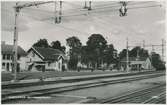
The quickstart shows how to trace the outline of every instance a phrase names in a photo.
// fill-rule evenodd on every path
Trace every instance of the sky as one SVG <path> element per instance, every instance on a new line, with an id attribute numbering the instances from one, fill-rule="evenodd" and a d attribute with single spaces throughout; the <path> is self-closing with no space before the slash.
<path id="1" fill-rule="evenodd" d="M 119 9 L 121 6 L 119 2 L 113 1 L 100 2 L 94 1 L 92 3 L 92 8 L 93 10 L 89 12 L 83 9 L 84 1 L 78 1 L 73 2 L 65 1 L 63 3 L 63 14 L 62 21 L 59 25 L 54 23 L 54 9 L 55 3 L 44 4 L 39 6 L 25 8 L 21 9 L 19 16 L 19 32 L 18 43 L 21 47 L 27 51 L 35 42 L 42 38 L 46 38 L 49 43 L 53 41 L 59 40 L 62 44 L 66 46 L 66 38 L 73 36 L 77 36 L 81 41 L 84 46 L 88 38 L 92 34 L 102 34 L 109 44 L 113 44 L 116 49 L 120 51 L 126 47 L 126 39 L 128 36 L 129 44 L 130 46 L 142 45 L 142 41 L 145 40 L 145 44 L 161 44 L 161 39 L 165 38 L 165 2 L 155 2 L 145 1 L 141 2 L 133 1 L 128 2 L 127 8 L 134 8 L 136 9 L 128 9 L 127 16 L 121 17 L 119 15 L 119 11 L 114 9 Z M 7 2 L 3 1 L 1 4 L 1 40 L 6 42 L 8 44 L 13 44 L 13 38 L 14 34 L 13 30 L 14 24 L 14 11 L 13 6 L 15 6 L 15 2 Z M 19 2 L 19 5 L 21 5 L 29 2 Z M 138 9 L 135 7 L 145 7 Z M 72 16 L 76 14 L 80 16 Z M 150 6 L 156 6 L 156 7 L 147 7 Z M 155 48 L 160 50 L 161 49 L 159 48 Z M 149 50 L 151 48 L 146 48 Z M 79 15 L 84 14 L 86 15 Z"/>

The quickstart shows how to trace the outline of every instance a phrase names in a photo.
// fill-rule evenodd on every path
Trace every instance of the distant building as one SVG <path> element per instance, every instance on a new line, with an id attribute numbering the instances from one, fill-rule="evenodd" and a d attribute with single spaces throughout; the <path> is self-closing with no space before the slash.
<path id="1" fill-rule="evenodd" d="M 0 67 L 2 67 L 2 71 L 6 71 L 11 72 L 12 71 L 13 63 L 12 64 L 13 56 L 13 45 L 5 44 L 5 43 L 3 40 L 1 43 L 1 55 L 2 59 L 1 57 L 2 66 Z M 26 57 L 26 53 L 19 45 L 18 48 L 18 70 L 24 70 L 26 68 L 26 64 L 23 59 L 24 59 L 25 55 Z"/>
<path id="2" fill-rule="evenodd" d="M 31 47 L 28 51 L 27 57 L 29 58 L 29 61 L 27 62 L 28 66 L 28 70 L 33 71 L 38 71 L 53 70 L 62 71 L 66 69 L 67 69 L 67 58 L 63 52 L 57 49 L 50 48 L 36 47 Z"/>
<path id="3" fill-rule="evenodd" d="M 134 57 L 129 57 L 129 64 L 130 70 L 145 70 L 152 69 L 152 65 L 150 59 L 147 57 L 138 57 L 140 58 Z M 123 68 L 125 71 L 126 67 L 127 61 L 126 57 L 124 58 L 120 61 L 120 65 L 122 69 Z"/>

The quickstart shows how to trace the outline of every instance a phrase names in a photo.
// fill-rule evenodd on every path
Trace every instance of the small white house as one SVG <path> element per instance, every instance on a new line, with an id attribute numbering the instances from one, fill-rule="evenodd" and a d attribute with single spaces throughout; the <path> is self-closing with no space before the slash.
<path id="1" fill-rule="evenodd" d="M 28 51 L 27 57 L 29 58 L 29 61 L 27 62 L 28 66 L 28 70 L 33 71 L 38 71 L 53 70 L 62 71 L 68 68 L 67 67 L 67 66 L 65 54 L 61 51 L 57 49 L 50 48 L 36 47 L 31 47 Z"/>
<path id="2" fill-rule="evenodd" d="M 2 70 L 2 71 L 9 72 L 13 71 L 12 70 L 13 64 L 12 59 L 13 61 L 13 45 L 5 44 L 5 43 L 3 40 L 1 43 L 1 58 L 2 66 L 1 64 Z M 19 45 L 18 48 L 18 69 L 16 70 L 21 71 L 26 69 L 26 64 L 24 59 L 26 58 L 26 53 Z"/>
<path id="3" fill-rule="evenodd" d="M 132 70 L 138 70 L 139 68 L 139 70 L 143 69 L 144 70 L 148 70 L 152 69 L 152 65 L 150 59 L 147 57 L 138 57 L 140 58 L 134 57 L 129 57 L 129 66 L 131 69 Z M 124 68 L 125 71 L 127 62 L 126 58 L 123 58 L 120 63 L 122 64 L 120 65 L 123 69 Z"/>

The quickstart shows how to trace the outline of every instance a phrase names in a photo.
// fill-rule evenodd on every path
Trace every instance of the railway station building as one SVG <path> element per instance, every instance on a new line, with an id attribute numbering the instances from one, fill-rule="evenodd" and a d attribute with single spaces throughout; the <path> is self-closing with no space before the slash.
<path id="1" fill-rule="evenodd" d="M 28 69 L 30 71 L 41 71 L 45 72 L 43 71 L 49 70 L 62 71 L 67 69 L 67 58 L 63 52 L 57 49 L 50 48 L 38 47 L 32 47 L 26 52 L 28 53 L 27 56 L 29 59 L 28 63 L 27 61 Z"/>
<path id="2" fill-rule="evenodd" d="M 148 70 L 152 69 L 152 65 L 150 59 L 147 57 L 138 57 L 140 58 L 134 57 L 129 57 L 129 64 L 130 70 Z M 125 71 L 126 67 L 127 61 L 126 57 L 124 58 L 120 61 L 120 65 Z"/>

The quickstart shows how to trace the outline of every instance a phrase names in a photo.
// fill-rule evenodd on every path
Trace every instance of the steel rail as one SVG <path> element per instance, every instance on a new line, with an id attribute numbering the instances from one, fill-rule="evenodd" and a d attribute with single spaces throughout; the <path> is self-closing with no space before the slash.
<path id="1" fill-rule="evenodd" d="M 119 77 L 123 77 L 124 75 L 124 77 L 139 75 L 137 76 L 142 75 L 151 74 L 158 73 L 162 73 L 159 71 L 146 71 L 144 72 L 137 72 L 125 73 L 113 75 L 107 75 L 95 76 L 95 74 L 92 78 L 92 76 L 87 77 L 83 77 L 70 79 L 61 80 L 63 79 L 57 80 L 50 80 L 52 81 L 47 80 L 47 78 L 42 81 L 39 81 L 27 83 L 19 83 L 19 82 L 8 84 L 2 83 L 2 89 L 18 88 L 23 87 L 33 86 L 44 85 L 58 83 L 63 83 L 61 82 L 65 83 L 69 83 L 70 81 L 70 83 L 74 82 L 83 81 L 91 80 L 100 79 L 106 78 Z"/>
<path id="2" fill-rule="evenodd" d="M 127 94 L 122 95 L 117 97 L 110 98 L 99 100 L 98 99 L 97 103 L 135 103 L 131 101 L 135 101 L 132 99 L 135 99 L 142 96 L 149 95 L 147 94 L 153 92 L 153 90 L 155 90 L 159 88 L 164 88 L 165 86 L 165 84 L 159 84 L 161 85 L 156 86 L 158 85 L 150 87 L 143 89 L 135 91 L 131 91 Z M 93 100 L 92 103 L 94 103 Z M 130 99 L 132 100 L 128 100 L 129 99 Z"/>
<path id="3" fill-rule="evenodd" d="M 19 96 L 23 96 L 23 99 L 26 99 L 28 97 L 40 96 L 53 94 L 58 93 L 64 92 L 68 91 L 77 90 L 88 88 L 97 87 L 111 84 L 122 83 L 127 82 L 140 80 L 145 79 L 152 78 L 164 75 L 162 74 L 152 74 L 150 75 L 146 75 L 138 77 L 133 77 L 124 79 L 120 79 L 111 81 L 112 80 L 108 81 L 101 81 L 93 83 L 84 84 L 72 86 L 61 87 L 59 88 L 55 88 L 40 90 L 36 90 L 28 92 L 18 92 L 10 94 L 2 95 L 2 102 L 4 102 L 12 100 L 17 100 L 18 98 L 16 98 L 18 97 L 14 98 L 11 96 Z M 11 97 L 12 97 L 11 99 L 10 97 Z M 20 97 L 19 98 L 20 99 Z"/>
<path id="4" fill-rule="evenodd" d="M 150 99 L 144 101 L 142 104 L 146 104 L 155 103 L 160 103 L 163 99 L 164 101 L 163 97 L 165 97 L 166 93 L 167 92 L 162 91 L 164 92 L 162 92 L 155 97 L 151 97 Z"/>
<path id="5" fill-rule="evenodd" d="M 145 102 L 145 99 L 148 99 L 148 97 L 152 96 L 150 95 L 156 93 L 158 90 L 158 92 L 165 91 L 165 87 L 163 87 L 163 85 L 160 87 L 155 88 L 140 92 L 136 94 L 134 94 L 122 100 L 115 102 L 113 103 L 142 103 L 144 99 Z"/>

